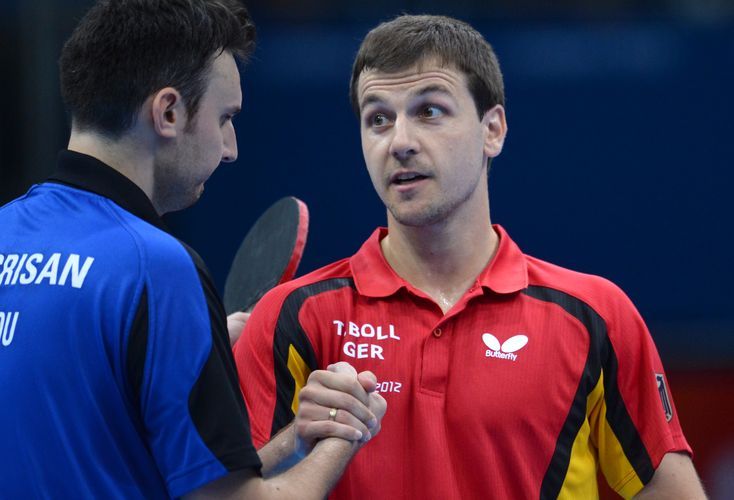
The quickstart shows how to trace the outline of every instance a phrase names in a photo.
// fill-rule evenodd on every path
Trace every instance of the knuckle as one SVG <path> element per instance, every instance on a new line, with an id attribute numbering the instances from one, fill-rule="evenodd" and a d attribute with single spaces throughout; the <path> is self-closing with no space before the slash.
<path id="1" fill-rule="evenodd" d="M 368 412 L 365 408 L 358 400 L 354 399 L 348 399 L 348 405 L 347 409 L 353 416 L 359 420 L 366 420 Z"/>
<path id="2" fill-rule="evenodd" d="M 300 402 L 305 402 L 314 398 L 314 390 L 311 386 L 310 388 L 308 385 L 301 389 L 301 390 L 298 397 Z"/>
<path id="3" fill-rule="evenodd" d="M 341 373 L 345 374 L 350 375 L 356 374 L 356 370 L 348 363 L 344 361 L 340 361 L 335 364 L 334 368 L 337 373 Z"/>
<path id="4" fill-rule="evenodd" d="M 368 430 L 367 426 L 361 421 L 360 420 L 353 417 L 352 417 L 348 423 L 346 425 L 361 432 L 362 432 L 363 436 Z"/>
<path id="5" fill-rule="evenodd" d="M 361 385 L 356 378 L 350 378 L 347 382 L 347 389 L 348 393 L 352 395 L 356 398 L 360 400 L 365 399 L 366 401 L 367 395 L 364 390 Z"/>
<path id="6" fill-rule="evenodd" d="M 296 425 L 296 433 L 299 435 L 305 435 L 309 429 L 309 425 L 308 422 L 296 422 L 295 427 Z"/>
<path id="7" fill-rule="evenodd" d="M 319 383 L 322 379 L 323 381 L 324 376 L 327 372 L 323 370 L 316 370 L 312 371 L 307 380 L 308 383 L 314 382 L 315 383 Z"/>

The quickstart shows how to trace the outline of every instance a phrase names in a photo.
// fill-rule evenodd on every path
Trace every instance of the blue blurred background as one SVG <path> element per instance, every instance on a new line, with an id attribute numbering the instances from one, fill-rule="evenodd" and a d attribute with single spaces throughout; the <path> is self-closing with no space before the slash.
<path id="1" fill-rule="evenodd" d="M 493 221 L 502 224 L 527 253 L 576 270 L 602 275 L 616 282 L 628 293 L 648 322 L 670 375 L 676 400 L 693 424 L 685 428 L 690 440 L 705 441 L 696 450 L 712 495 L 734 491 L 734 445 L 719 449 L 712 443 L 733 442 L 710 430 L 720 421 L 730 429 L 734 355 L 733 205 L 730 193 L 734 184 L 734 3 L 730 0 L 622 0 L 542 2 L 538 0 L 435 0 L 415 1 L 259 0 L 247 2 L 258 27 L 259 46 L 243 77 L 243 112 L 235 119 L 240 155 L 237 163 L 222 166 L 207 184 L 205 195 L 195 207 L 167 218 L 174 232 L 197 249 L 209 265 L 220 289 L 240 240 L 257 216 L 277 198 L 292 194 L 307 202 L 311 215 L 310 234 L 300 273 L 352 254 L 386 217 L 363 166 L 357 121 L 350 108 L 347 91 L 352 59 L 364 34 L 378 22 L 402 12 L 447 14 L 466 20 L 484 34 L 498 54 L 505 78 L 509 133 L 503 154 L 491 165 L 490 194 Z M 56 62 L 61 45 L 91 1 L 0 0 L 0 203 L 8 201 L 51 172 L 57 150 L 64 147 L 69 133 L 59 96 Z M 700 425 L 705 418 L 710 433 L 691 434 L 690 427 Z"/>

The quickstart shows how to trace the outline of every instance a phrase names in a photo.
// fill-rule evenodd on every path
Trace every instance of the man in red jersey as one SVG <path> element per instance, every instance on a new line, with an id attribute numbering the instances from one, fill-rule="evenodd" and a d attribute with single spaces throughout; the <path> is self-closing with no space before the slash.
<path id="1" fill-rule="evenodd" d="M 336 498 L 597 498 L 597 468 L 601 469 L 609 485 L 623 497 L 704 498 L 667 386 L 662 364 L 645 324 L 628 298 L 613 284 L 601 278 L 566 270 L 523 254 L 503 228 L 490 222 L 487 172 L 491 160 L 500 154 L 507 131 L 502 78 L 496 56 L 481 35 L 464 22 L 438 16 L 401 16 L 374 29 L 365 37 L 353 66 L 351 100 L 359 119 L 364 158 L 374 186 L 387 209 L 387 228 L 378 228 L 356 254 L 273 290 L 256 307 L 235 352 L 257 447 L 294 418 L 298 393 L 309 372 L 341 360 L 374 373 L 391 410 L 382 423 L 382 433 L 354 460 L 332 494 Z"/>

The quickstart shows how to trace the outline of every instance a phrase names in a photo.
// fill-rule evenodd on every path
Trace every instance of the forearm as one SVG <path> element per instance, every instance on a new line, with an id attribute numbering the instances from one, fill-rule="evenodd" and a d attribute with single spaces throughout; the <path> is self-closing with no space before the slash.
<path id="1" fill-rule="evenodd" d="M 333 437 L 325 438 L 317 442 L 312 451 L 299 462 L 299 455 L 295 449 L 295 429 L 292 423 L 275 437 L 258 452 L 263 464 L 261 477 L 252 470 L 237 471 L 210 483 L 185 496 L 186 500 L 202 499 L 221 500 L 238 499 L 289 500 L 293 498 L 321 500 L 326 497 L 343 473 L 350 460 L 364 443 Z"/>
<path id="2" fill-rule="evenodd" d="M 668 453 L 663 458 L 651 481 L 636 495 L 634 499 L 661 499 L 676 498 L 688 500 L 697 500 L 707 498 L 690 458 L 684 453 Z"/>
<path id="3" fill-rule="evenodd" d="M 296 444 L 295 428 L 292 422 L 283 429 L 267 443 L 257 451 L 262 463 L 262 475 L 267 478 L 283 472 L 298 463 L 304 456 L 296 452 Z"/>
<path id="4" fill-rule="evenodd" d="M 306 499 L 322 499 L 329 493 L 343 473 L 349 462 L 359 448 L 359 444 L 338 438 L 328 438 L 318 442 L 312 451 L 302 460 L 294 466 L 282 473 L 267 479 L 263 482 L 264 489 L 262 498 L 275 499 L 289 499 L 293 498 Z"/>
<path id="5" fill-rule="evenodd" d="M 258 476 L 254 470 L 244 470 L 231 473 L 200 488 L 184 496 L 184 500 L 241 500 L 245 499 L 270 500 L 290 500 L 294 498 L 309 500 L 323 500 L 334 486 L 352 457 L 358 448 L 358 444 L 337 438 L 327 438 L 317 444 L 311 453 L 299 463 L 283 473 L 266 479 Z"/>

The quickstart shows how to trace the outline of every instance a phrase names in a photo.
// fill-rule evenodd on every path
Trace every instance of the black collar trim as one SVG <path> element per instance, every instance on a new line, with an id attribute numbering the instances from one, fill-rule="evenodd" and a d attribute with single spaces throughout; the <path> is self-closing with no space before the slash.
<path id="1" fill-rule="evenodd" d="M 57 169 L 47 181 L 54 182 L 96 193 L 111 200 L 127 211 L 164 231 L 169 232 L 163 221 L 156 211 L 149 198 L 136 184 L 119 172 L 96 158 L 80 153 L 68 150 L 59 151 Z"/>

